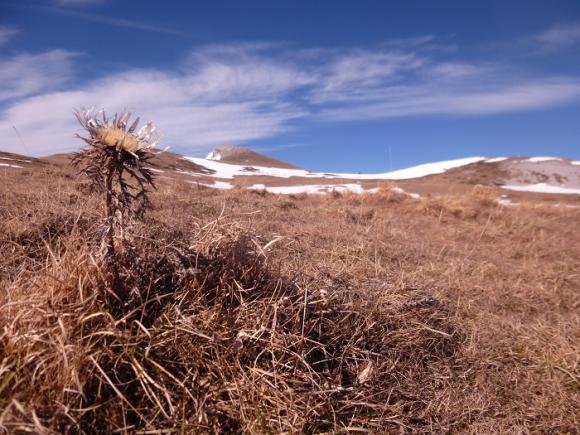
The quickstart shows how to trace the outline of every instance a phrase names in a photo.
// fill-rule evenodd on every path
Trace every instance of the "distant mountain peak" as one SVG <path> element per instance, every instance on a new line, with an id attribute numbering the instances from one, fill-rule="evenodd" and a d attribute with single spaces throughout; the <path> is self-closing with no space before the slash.
<path id="1" fill-rule="evenodd" d="M 212 150 L 206 157 L 206 159 L 211 160 L 221 160 L 224 158 L 230 158 L 249 153 L 253 153 L 253 151 L 243 147 L 235 145 L 220 145 Z"/>
<path id="2" fill-rule="evenodd" d="M 251 150 L 247 148 L 235 145 L 220 145 L 212 150 L 206 157 L 207 160 L 221 161 L 228 163 L 241 165 L 274 167 L 292 169 L 297 169 L 298 167 L 289 163 L 273 158 Z"/>

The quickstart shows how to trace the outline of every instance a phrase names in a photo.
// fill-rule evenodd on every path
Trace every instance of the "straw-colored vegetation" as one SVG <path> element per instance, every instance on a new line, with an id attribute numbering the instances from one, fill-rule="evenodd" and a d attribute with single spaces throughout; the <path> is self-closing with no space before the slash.
<path id="1" fill-rule="evenodd" d="M 75 176 L 71 168 L 54 167 L 43 170 L 0 174 L 0 427 L 7 432 L 134 433 L 300 433 L 388 432 L 397 433 L 574 433 L 579 426 L 580 388 L 580 243 L 579 210 L 549 207 L 503 207 L 488 199 L 489 192 L 477 191 L 462 197 L 445 196 L 418 201 L 392 194 L 387 187 L 375 195 L 283 196 L 239 190 L 226 192 L 202 189 L 160 177 L 151 198 L 154 209 L 140 220 L 127 221 L 133 255 L 118 258 L 119 276 L 131 295 L 131 304 L 118 304 L 107 292 L 106 258 L 102 254 L 103 193 L 87 190 L 87 180 Z"/>

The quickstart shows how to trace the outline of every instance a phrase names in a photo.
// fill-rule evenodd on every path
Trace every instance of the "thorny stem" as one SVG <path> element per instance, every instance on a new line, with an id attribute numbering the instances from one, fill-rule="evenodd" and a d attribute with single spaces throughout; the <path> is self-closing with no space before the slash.
<path id="1" fill-rule="evenodd" d="M 116 207 L 114 197 L 113 184 L 115 164 L 113 156 L 109 156 L 105 170 L 106 209 L 107 214 L 106 231 L 106 238 L 107 248 L 106 252 L 107 262 L 111 280 L 110 285 L 111 289 L 118 298 L 123 301 L 124 291 L 120 277 L 118 266 L 118 262 L 117 253 L 115 249 L 115 223 Z"/>

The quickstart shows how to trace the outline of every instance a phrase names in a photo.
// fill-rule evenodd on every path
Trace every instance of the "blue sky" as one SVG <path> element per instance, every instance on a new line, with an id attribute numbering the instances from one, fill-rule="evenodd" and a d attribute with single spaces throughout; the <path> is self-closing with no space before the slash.
<path id="1" fill-rule="evenodd" d="M 314 170 L 379 172 L 427 162 L 478 155 L 555 155 L 580 159 L 580 1 L 404 1 L 248 1 L 176 2 L 111 0 L 7 1 L 0 4 L 0 149 L 25 154 L 42 155 L 70 151 L 82 144 L 73 135 L 79 131 L 71 112 L 76 107 L 104 108 L 109 112 L 128 109 L 157 124 L 163 136 L 162 144 L 182 154 L 202 155 L 218 144 L 240 144 Z"/>

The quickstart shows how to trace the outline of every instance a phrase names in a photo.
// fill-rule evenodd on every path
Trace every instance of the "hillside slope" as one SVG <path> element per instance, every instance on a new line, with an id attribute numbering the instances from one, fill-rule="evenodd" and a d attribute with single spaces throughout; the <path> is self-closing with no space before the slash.
<path id="1" fill-rule="evenodd" d="M 217 148 L 208 155 L 206 159 L 184 156 L 166 151 L 156 156 L 152 161 L 153 169 L 159 177 L 179 180 L 187 184 L 226 190 L 238 187 L 253 190 L 262 190 L 278 194 L 327 194 L 333 192 L 374 193 L 386 184 L 401 190 L 416 198 L 432 195 L 469 192 L 476 184 L 496 189 L 496 196 L 503 204 L 516 204 L 524 202 L 550 203 L 557 205 L 580 206 L 580 162 L 553 157 L 499 157 L 493 158 L 475 157 L 424 164 L 413 167 L 381 174 L 362 174 L 324 173 L 305 170 L 241 147 L 225 146 Z M 61 167 L 69 165 L 71 154 L 63 154 L 37 159 L 0 152 L 0 169 L 19 169 L 40 167 L 47 164 Z"/>

